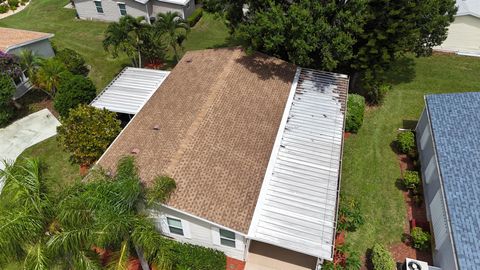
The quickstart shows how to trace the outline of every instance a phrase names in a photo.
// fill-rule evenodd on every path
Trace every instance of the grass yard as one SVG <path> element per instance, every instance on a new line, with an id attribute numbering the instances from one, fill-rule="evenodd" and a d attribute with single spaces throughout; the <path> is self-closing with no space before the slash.
<path id="1" fill-rule="evenodd" d="M 447 55 L 436 55 L 428 58 L 412 59 L 406 59 L 400 62 L 397 69 L 390 74 L 390 79 L 393 84 L 393 88 L 386 98 L 383 106 L 376 108 L 370 108 L 366 113 L 363 126 L 357 135 L 350 136 L 345 142 L 342 177 L 342 192 L 352 196 L 360 201 L 367 222 L 357 232 L 348 234 L 347 239 L 362 255 L 377 242 L 391 244 L 401 241 L 401 237 L 406 219 L 406 211 L 401 191 L 396 187 L 395 182 L 400 176 L 400 168 L 395 154 L 391 148 L 391 143 L 395 140 L 398 128 L 410 128 L 419 117 L 424 107 L 423 95 L 433 93 L 461 92 L 470 91 L 480 91 L 480 59 L 476 58 Z"/>
<path id="2" fill-rule="evenodd" d="M 53 43 L 59 48 L 68 48 L 73 49 L 85 57 L 86 61 L 91 67 L 91 71 L 89 77 L 93 80 L 99 91 L 108 84 L 115 75 L 124 67 L 130 64 L 128 59 L 125 55 L 115 59 L 108 55 L 104 50 L 102 44 L 105 30 L 108 24 L 104 22 L 80 20 L 75 19 L 75 10 L 63 8 L 68 2 L 68 0 L 32 0 L 29 6 L 24 10 L 15 15 L 0 20 L 0 26 L 53 33 L 54 33 Z M 203 17 L 190 32 L 184 45 L 186 50 L 194 50 L 218 47 L 224 47 L 232 44 L 228 38 L 228 30 L 221 18 L 205 12 Z"/>
<path id="3" fill-rule="evenodd" d="M 63 150 L 57 141 L 56 136 L 46 140 L 27 149 L 20 155 L 19 159 L 23 158 L 32 157 L 40 158 L 41 163 L 45 165 L 45 175 L 48 187 L 56 192 L 64 189 L 71 184 L 81 179 L 79 166 L 71 164 L 69 160 L 69 154 Z"/>

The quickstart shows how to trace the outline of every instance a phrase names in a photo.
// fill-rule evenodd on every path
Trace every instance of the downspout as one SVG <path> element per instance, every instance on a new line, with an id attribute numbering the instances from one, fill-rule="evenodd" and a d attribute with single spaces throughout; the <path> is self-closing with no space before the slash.
<path id="1" fill-rule="evenodd" d="M 149 24 L 151 25 L 150 17 L 149 13 L 148 6 L 149 1 L 147 1 L 145 5 L 146 9 L 146 15 L 147 13 L 146 19 L 148 23 Z"/>

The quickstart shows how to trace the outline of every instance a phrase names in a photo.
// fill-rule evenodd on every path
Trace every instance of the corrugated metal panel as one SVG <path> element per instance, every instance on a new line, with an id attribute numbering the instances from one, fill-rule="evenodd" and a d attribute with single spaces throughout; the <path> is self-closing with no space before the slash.
<path id="1" fill-rule="evenodd" d="M 348 88 L 348 79 L 346 75 L 317 71 L 309 69 L 298 69 L 292 90 L 272 153 L 249 233 L 251 239 L 271 244 L 320 258 L 329 260 L 333 258 L 334 237 L 335 233 L 341 162 L 346 99 Z"/>
<path id="2" fill-rule="evenodd" d="M 166 71 L 147 69 L 127 67 L 92 101 L 91 105 L 98 108 L 105 108 L 108 110 L 120 113 L 132 114 L 136 114 L 143 106 L 160 86 L 166 78 L 170 72 Z"/>

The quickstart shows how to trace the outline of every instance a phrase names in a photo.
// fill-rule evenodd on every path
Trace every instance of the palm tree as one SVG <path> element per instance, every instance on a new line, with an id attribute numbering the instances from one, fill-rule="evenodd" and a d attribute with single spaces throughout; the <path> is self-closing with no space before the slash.
<path id="1" fill-rule="evenodd" d="M 36 84 L 41 88 L 47 91 L 48 94 L 52 97 L 54 97 L 57 89 L 60 85 L 61 79 L 68 75 L 69 73 L 64 64 L 57 60 L 53 58 L 48 58 L 50 59 L 45 59 L 40 62 L 39 68 L 36 74 Z"/>
<path id="2" fill-rule="evenodd" d="M 166 13 L 159 13 L 155 22 L 154 27 L 158 33 L 162 35 L 165 39 L 166 43 L 172 48 L 174 52 L 175 59 L 178 63 L 179 57 L 178 50 L 181 46 L 186 37 L 186 33 L 188 32 L 189 28 L 187 21 L 182 18 L 178 13 L 174 12 L 168 12 Z"/>
<path id="3" fill-rule="evenodd" d="M 23 70 L 27 72 L 27 76 L 33 83 L 35 80 L 36 71 L 42 59 L 42 58 L 36 55 L 32 50 L 27 49 L 20 51 L 20 63 L 22 67 Z"/>
<path id="4" fill-rule="evenodd" d="M 117 57 L 119 51 L 126 53 L 131 58 L 133 66 L 141 67 L 142 63 L 141 48 L 143 43 L 142 38 L 143 33 L 150 26 L 141 22 L 145 19 L 142 17 L 135 18 L 129 15 L 127 15 L 120 18 L 119 22 L 112 22 L 107 28 L 105 32 L 105 37 L 103 41 L 104 50 L 111 52 L 113 57 Z"/>
<path id="5" fill-rule="evenodd" d="M 143 209 L 148 202 L 147 197 L 151 200 L 166 199 L 168 195 L 175 187 L 174 181 L 167 177 L 158 178 L 153 188 L 147 190 L 142 187 L 133 158 L 129 157 L 121 159 L 118 164 L 116 176 L 112 178 L 100 170 L 94 170 L 89 176 L 89 182 L 76 185 L 66 192 L 58 206 L 57 219 L 62 229 L 51 238 L 49 244 L 57 253 L 67 255 L 70 248 L 68 243 L 75 243 L 84 247 L 90 246 L 99 249 L 113 251 L 108 259 L 108 266 L 112 269 L 127 269 L 130 260 L 134 257 L 141 258 L 150 264 L 155 264 L 161 269 L 172 269 L 174 265 L 171 253 L 172 242 L 161 235 L 156 229 L 152 222 Z"/>

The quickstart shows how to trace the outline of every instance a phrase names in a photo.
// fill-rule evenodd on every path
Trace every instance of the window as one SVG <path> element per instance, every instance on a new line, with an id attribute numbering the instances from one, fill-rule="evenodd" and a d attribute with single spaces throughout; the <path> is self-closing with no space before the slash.
<path id="1" fill-rule="evenodd" d="M 183 236 L 184 234 L 183 227 L 182 229 L 182 224 L 181 220 L 173 218 L 167 217 L 167 221 L 170 233 L 181 235 Z"/>
<path id="2" fill-rule="evenodd" d="M 121 15 L 123 16 L 127 15 L 126 6 L 124 3 L 118 3 L 119 8 L 120 12 Z"/>
<path id="3" fill-rule="evenodd" d="M 97 13 L 104 13 L 101 1 L 94 1 L 96 7 Z"/>
<path id="4" fill-rule="evenodd" d="M 221 246 L 222 245 L 231 247 L 235 247 L 235 233 L 227 230 L 219 229 L 220 239 Z"/>

